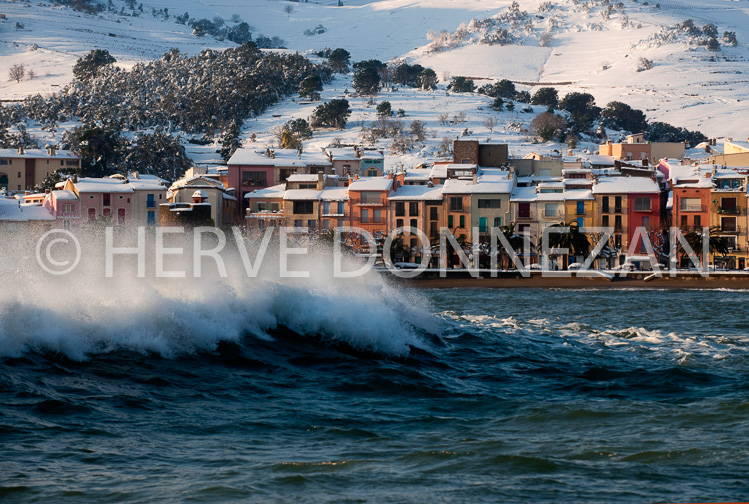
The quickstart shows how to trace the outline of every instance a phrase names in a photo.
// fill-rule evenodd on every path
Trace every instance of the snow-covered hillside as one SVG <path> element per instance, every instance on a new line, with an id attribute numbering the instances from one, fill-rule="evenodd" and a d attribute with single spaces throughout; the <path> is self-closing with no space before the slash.
<path id="1" fill-rule="evenodd" d="M 107 48 L 125 69 L 138 61 L 156 58 L 173 46 L 191 55 L 205 47 L 229 47 L 232 42 L 194 36 L 190 27 L 174 22 L 174 16 L 188 12 L 191 18 L 220 18 L 228 24 L 245 21 L 253 27 L 253 35 L 280 36 L 290 50 L 305 52 L 342 46 L 351 52 L 353 61 L 375 57 L 384 61 L 401 57 L 434 68 L 441 79 L 459 75 L 492 80 L 505 78 L 524 83 L 517 88 L 533 91 L 533 84 L 553 84 L 561 95 L 574 90 L 592 93 L 601 107 L 611 100 L 619 100 L 646 111 L 649 119 L 661 120 L 716 136 L 743 136 L 741 117 L 749 83 L 749 9 L 741 2 L 725 0 L 661 0 L 658 5 L 644 1 L 566 0 L 555 3 L 520 0 L 519 9 L 528 13 L 531 23 L 518 23 L 516 40 L 506 45 L 488 45 L 471 39 L 436 52 L 428 36 L 443 31 L 452 34 L 475 19 L 503 18 L 512 0 L 343 0 L 343 7 L 335 0 L 302 3 L 271 0 L 145 0 L 139 17 L 106 12 L 94 16 L 44 2 L 16 1 L 0 4 L 0 11 L 7 19 L 0 22 L 0 56 L 4 69 L 21 62 L 37 74 L 34 80 L 11 81 L 0 75 L 0 99 L 16 100 L 32 93 L 52 93 L 71 79 L 73 62 L 92 48 Z M 669 28 L 691 18 L 698 27 L 713 22 L 721 33 L 735 31 L 739 43 L 737 47 L 722 46 L 720 52 L 711 52 L 682 36 L 668 40 Z M 637 72 L 640 57 L 654 61 L 652 70 Z M 544 31 L 550 32 L 544 48 L 540 40 Z M 166 8 L 171 17 L 152 14 Z M 321 25 L 322 33 L 305 35 Z M 117 8 L 123 0 L 112 0 Z M 309 114 L 301 109 L 295 115 Z"/>

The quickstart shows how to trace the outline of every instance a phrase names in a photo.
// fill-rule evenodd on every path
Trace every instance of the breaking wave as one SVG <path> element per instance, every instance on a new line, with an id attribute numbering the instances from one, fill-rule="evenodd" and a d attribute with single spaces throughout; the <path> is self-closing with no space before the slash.
<path id="1" fill-rule="evenodd" d="M 355 278 L 335 278 L 332 272 L 332 253 L 317 249 L 293 262 L 289 269 L 309 272 L 309 278 L 282 278 L 279 272 L 278 253 L 270 250 L 266 253 L 258 277 L 249 279 L 237 254 L 226 257 L 228 274 L 225 279 L 210 270 L 200 278 L 138 278 L 127 258 L 117 260 L 114 278 L 105 278 L 103 252 L 87 257 L 73 273 L 59 277 L 43 273 L 27 255 L 10 256 L 6 249 L 4 286 L 0 290 L 0 357 L 17 357 L 28 351 L 59 352 L 74 360 L 85 360 L 92 354 L 124 350 L 156 354 L 169 358 L 197 352 L 214 350 L 220 342 L 242 342 L 252 338 L 272 339 L 268 332 L 282 327 L 304 336 L 318 336 L 325 340 L 363 350 L 399 355 L 407 354 L 412 346 L 424 346 L 423 334 L 434 331 L 436 321 L 427 308 L 428 303 L 415 292 L 405 292 L 390 285 L 374 272 Z M 193 266 L 191 258 L 178 258 L 167 266 L 169 270 L 190 270 Z M 352 271 L 360 265 L 347 258 L 343 265 Z"/>

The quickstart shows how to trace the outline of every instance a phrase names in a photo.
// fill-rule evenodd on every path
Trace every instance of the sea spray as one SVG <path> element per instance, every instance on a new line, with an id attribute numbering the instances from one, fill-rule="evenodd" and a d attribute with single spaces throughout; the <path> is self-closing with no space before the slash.
<path id="1" fill-rule="evenodd" d="M 165 258 L 163 270 L 185 272 L 184 278 L 161 278 L 154 273 L 155 251 L 152 240 L 147 242 L 145 276 L 138 276 L 138 258 L 125 255 L 112 257 L 113 275 L 106 275 L 107 257 L 100 233 L 89 231 L 81 240 L 84 258 L 74 272 L 61 276 L 51 275 L 35 265 L 33 258 L 22 252 L 27 243 L 9 242 L 3 246 L 4 285 L 0 291 L 0 356 L 17 356 L 28 350 L 60 352 L 72 359 L 82 360 L 93 353 L 111 352 L 120 349 L 157 354 L 170 358 L 199 351 L 212 351 L 220 341 L 238 342 L 248 336 L 269 338 L 268 332 L 282 325 L 302 335 L 313 335 L 361 349 L 395 355 L 407 354 L 411 346 L 425 346 L 421 333 L 436 331 L 435 319 L 430 315 L 426 301 L 416 293 L 396 289 L 374 272 L 353 278 L 337 278 L 332 274 L 332 248 L 301 239 L 295 246 L 308 252 L 289 257 L 288 268 L 308 272 L 307 278 L 290 278 L 282 276 L 278 244 L 274 242 L 264 256 L 256 277 L 249 278 L 239 253 L 228 246 L 222 255 L 228 273 L 224 278 L 210 258 L 204 258 L 201 277 L 193 277 L 194 259 L 191 253 L 192 233 L 170 237 L 168 247 L 185 251 Z M 119 247 L 133 246 L 137 237 L 125 232 L 117 236 Z M 353 270 L 360 266 L 356 259 L 346 256 L 343 267 Z M 248 254 L 255 260 L 259 257 L 256 243 L 248 243 Z"/>

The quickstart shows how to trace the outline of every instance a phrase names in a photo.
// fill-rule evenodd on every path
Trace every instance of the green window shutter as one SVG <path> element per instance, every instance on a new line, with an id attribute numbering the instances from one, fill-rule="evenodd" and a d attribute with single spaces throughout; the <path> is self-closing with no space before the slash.
<path id="1" fill-rule="evenodd" d="M 448 228 L 452 229 L 453 227 L 454 222 L 453 215 L 449 215 L 448 218 Z"/>

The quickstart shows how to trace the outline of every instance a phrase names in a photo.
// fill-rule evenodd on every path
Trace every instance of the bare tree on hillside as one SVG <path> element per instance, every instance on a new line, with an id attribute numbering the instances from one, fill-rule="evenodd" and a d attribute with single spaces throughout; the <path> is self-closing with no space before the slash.
<path id="1" fill-rule="evenodd" d="M 25 66 L 22 64 L 17 64 L 12 66 L 9 70 L 9 74 L 10 80 L 14 80 L 19 83 L 24 78 L 25 74 Z"/>

